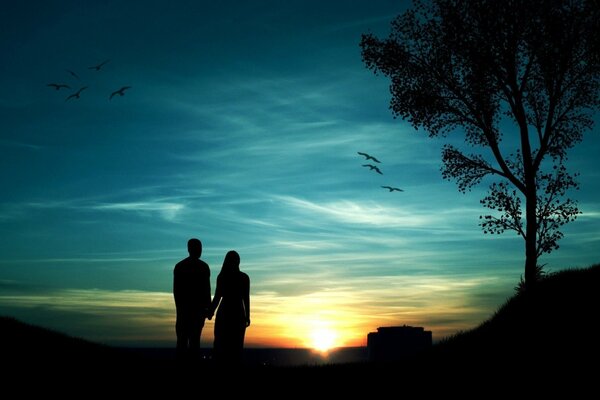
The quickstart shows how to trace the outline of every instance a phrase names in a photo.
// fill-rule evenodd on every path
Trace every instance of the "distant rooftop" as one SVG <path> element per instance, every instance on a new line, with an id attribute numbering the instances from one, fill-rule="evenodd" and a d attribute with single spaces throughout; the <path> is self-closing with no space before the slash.
<path id="1" fill-rule="evenodd" d="M 431 347 L 432 343 L 432 331 L 427 331 L 422 327 L 415 327 L 404 325 L 403 326 L 379 327 L 376 332 L 372 332 L 368 334 L 367 341 L 368 352 L 370 361 L 379 362 L 383 362 L 398 361 L 423 351 Z"/>
<path id="2" fill-rule="evenodd" d="M 381 327 L 377 328 L 378 333 L 391 333 L 412 332 L 416 331 L 420 332 L 424 332 L 424 328 L 422 327 L 416 327 L 404 325 L 403 326 L 399 326 Z"/>

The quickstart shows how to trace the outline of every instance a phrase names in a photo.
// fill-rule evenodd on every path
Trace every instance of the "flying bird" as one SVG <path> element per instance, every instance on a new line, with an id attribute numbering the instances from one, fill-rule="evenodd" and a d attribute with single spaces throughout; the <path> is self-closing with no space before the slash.
<path id="1" fill-rule="evenodd" d="M 368 160 L 372 160 L 378 163 L 382 163 L 379 160 L 372 156 L 366 153 L 360 152 L 356 152 L 360 155 L 365 157 L 367 161 Z"/>
<path id="2" fill-rule="evenodd" d="M 83 86 L 85 87 L 80 88 L 77 92 L 72 94 L 67 97 L 65 101 L 67 101 L 71 99 L 71 98 L 75 98 L 80 99 L 80 95 L 82 91 L 88 88 L 88 86 Z"/>
<path id="3" fill-rule="evenodd" d="M 65 84 L 50 83 L 50 84 L 45 85 L 49 87 L 54 87 L 57 91 L 61 89 L 62 88 L 66 88 L 70 89 L 70 86 L 69 86 Z"/>
<path id="4" fill-rule="evenodd" d="M 88 69 L 92 69 L 98 71 L 100 71 L 102 67 L 110 61 L 111 60 L 105 60 L 105 61 L 97 65 L 88 67 Z"/>
<path id="5" fill-rule="evenodd" d="M 125 90 L 132 88 L 130 87 L 132 86 L 124 86 L 120 88 L 120 89 L 113 92 L 111 94 L 109 98 L 109 100 L 113 100 L 111 99 L 116 95 L 124 96 L 125 92 L 124 94 Z"/>
<path id="6" fill-rule="evenodd" d="M 369 170 L 374 170 L 378 173 L 382 175 L 384 175 L 383 174 L 380 169 L 376 166 L 371 164 L 366 164 L 361 166 L 365 167 L 369 167 L 371 169 Z"/>
<path id="7" fill-rule="evenodd" d="M 77 79 L 78 80 L 80 80 L 80 78 L 74 71 L 70 70 L 67 69 L 66 71 L 73 77 Z"/>
<path id="8" fill-rule="evenodd" d="M 404 190 L 394 187 L 388 186 L 381 186 L 382 188 L 390 190 L 389 191 L 389 192 L 400 191 L 398 192 L 403 192 Z"/>

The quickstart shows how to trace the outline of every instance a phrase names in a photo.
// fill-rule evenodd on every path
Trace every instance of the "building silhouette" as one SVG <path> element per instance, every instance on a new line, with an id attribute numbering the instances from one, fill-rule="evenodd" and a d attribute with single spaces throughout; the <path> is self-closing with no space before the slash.
<path id="1" fill-rule="evenodd" d="M 368 334 L 367 339 L 368 357 L 370 362 L 383 362 L 398 361 L 423 351 L 431 347 L 432 343 L 432 331 L 425 331 L 423 327 L 405 326 L 387 327 L 379 327 L 376 332 L 372 332 Z"/>

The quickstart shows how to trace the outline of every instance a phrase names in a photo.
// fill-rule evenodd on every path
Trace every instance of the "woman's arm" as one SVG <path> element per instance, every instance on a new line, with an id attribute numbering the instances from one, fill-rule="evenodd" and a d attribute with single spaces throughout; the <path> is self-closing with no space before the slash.
<path id="1" fill-rule="evenodd" d="M 180 296 L 179 289 L 179 282 L 178 284 L 179 279 L 176 270 L 174 270 L 173 277 L 173 294 L 176 307 L 177 307 L 178 303 L 178 300 Z"/>
<path id="2" fill-rule="evenodd" d="M 246 281 L 244 287 L 243 299 L 246 316 L 246 327 L 250 326 L 250 295 L 249 297 L 250 289 L 250 281 L 248 276 L 246 274 Z"/>
<path id="3" fill-rule="evenodd" d="M 219 281 L 217 278 L 217 283 L 214 297 L 213 298 L 211 305 L 209 308 L 207 317 L 210 321 L 211 320 L 216 310 L 217 309 L 222 298 L 221 290 L 220 288 Z"/>

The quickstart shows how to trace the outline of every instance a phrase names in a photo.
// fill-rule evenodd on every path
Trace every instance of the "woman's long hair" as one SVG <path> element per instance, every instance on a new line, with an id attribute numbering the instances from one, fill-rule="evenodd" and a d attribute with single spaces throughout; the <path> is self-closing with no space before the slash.
<path id="1" fill-rule="evenodd" d="M 222 268 L 217 278 L 218 284 L 222 285 L 222 289 L 224 294 L 231 293 L 235 293 L 234 290 L 239 289 L 239 282 L 240 270 L 239 266 L 240 262 L 240 257 L 237 252 L 232 250 L 227 253 L 224 260 Z"/>

